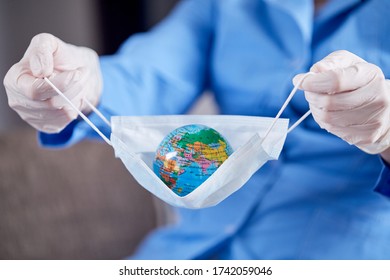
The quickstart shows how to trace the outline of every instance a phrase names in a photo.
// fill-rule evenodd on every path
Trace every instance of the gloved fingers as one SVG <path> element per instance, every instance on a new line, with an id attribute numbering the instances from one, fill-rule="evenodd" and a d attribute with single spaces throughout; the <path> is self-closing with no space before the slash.
<path id="1" fill-rule="evenodd" d="M 53 78 L 50 78 L 50 80 L 68 99 L 72 100 L 80 95 L 83 95 L 84 90 L 86 86 L 85 85 L 85 80 L 87 80 L 88 76 L 80 70 L 76 70 L 74 71 L 61 73 Z M 48 84 L 44 80 L 45 86 L 49 90 L 52 95 L 50 101 L 53 107 L 59 108 L 64 106 L 67 102 Z"/>
<path id="2" fill-rule="evenodd" d="M 78 47 L 64 42 L 51 34 L 45 33 L 34 36 L 24 56 L 23 60 L 26 60 L 29 68 L 33 76 L 40 78 L 51 76 L 53 72 L 57 70 L 57 72 L 70 71 L 75 70 L 83 64 L 87 58 L 89 49 L 88 48 Z"/>
<path id="3" fill-rule="evenodd" d="M 388 125 L 388 117 L 390 114 L 390 109 L 387 107 L 379 107 L 372 103 L 370 104 L 366 104 L 359 108 L 355 108 L 349 111 L 345 111 L 327 112 L 311 106 L 311 111 L 315 120 L 319 125 L 320 127 L 352 144 L 366 145 L 375 143 L 380 140 L 389 128 Z"/>
<path id="4" fill-rule="evenodd" d="M 308 75 L 303 81 L 299 88 L 305 91 L 328 94 L 332 94 L 344 92 L 353 91 L 366 85 L 367 85 L 375 79 L 384 79 L 384 76 L 381 70 L 376 66 L 372 64 L 364 62 L 360 62 L 345 68 L 338 68 Z M 302 78 L 302 73 L 293 78 L 294 84 Z"/>
<path id="5" fill-rule="evenodd" d="M 80 109 L 81 104 L 81 100 L 85 94 L 85 89 L 82 84 L 78 83 L 79 84 L 76 84 L 71 88 L 67 91 L 63 92 L 64 95 L 68 97 L 68 98 L 76 107 Z M 69 105 L 67 101 L 61 96 L 57 94 L 57 95 L 49 99 L 48 101 L 52 107 L 57 108 L 61 108 L 66 107 Z"/>
<path id="6" fill-rule="evenodd" d="M 56 52 L 58 47 L 59 39 L 50 34 L 46 33 L 42 33 L 33 37 L 27 50 L 23 58 L 28 61 L 28 66 L 31 71 L 33 76 L 43 78 L 43 77 L 51 75 L 54 69 L 54 55 Z"/>
<path id="7" fill-rule="evenodd" d="M 64 128 L 73 120 L 77 118 L 77 115 L 72 108 L 65 107 L 61 109 L 38 110 L 30 111 L 21 115 L 22 119 L 23 119 L 35 128 L 40 131 L 51 133 L 56 133 L 60 131 Z"/>
<path id="8" fill-rule="evenodd" d="M 369 104 L 371 103 L 378 108 L 382 107 L 386 107 L 390 106 L 390 96 L 383 93 L 388 91 L 388 84 L 386 80 L 382 77 L 378 77 L 371 81 L 372 83 L 359 88 L 353 91 L 346 92 L 342 92 L 337 94 L 332 95 L 320 93 L 305 91 L 305 98 L 309 103 L 311 107 L 315 107 L 325 111 L 335 111 L 350 110 L 354 108 L 359 108 L 365 104 Z"/>
<path id="9" fill-rule="evenodd" d="M 20 64 L 14 64 L 8 72 L 4 80 L 4 85 L 8 93 L 9 97 L 13 97 L 15 101 L 19 98 L 23 100 L 24 104 L 29 102 L 22 97 L 25 97 L 30 100 L 37 101 L 43 101 L 59 95 L 42 79 L 32 76 L 27 69 Z M 51 75 L 50 80 L 63 92 L 71 99 L 72 99 L 81 91 L 82 85 L 88 78 L 90 74 L 88 69 L 84 67 L 80 67 L 78 70 L 63 72 L 59 73 L 55 72 Z"/>
<path id="10" fill-rule="evenodd" d="M 383 136 L 386 130 L 378 123 L 372 123 L 370 124 L 364 124 L 354 125 L 350 126 L 347 130 L 341 127 L 333 127 L 331 132 L 344 140 L 350 144 L 357 145 L 368 145 L 373 144 L 379 141 Z"/>
<path id="11" fill-rule="evenodd" d="M 79 79 L 72 79 L 72 86 L 68 87 L 64 90 L 61 86 L 57 87 L 75 106 L 81 110 L 83 110 L 82 106 L 83 104 L 82 100 L 85 96 L 90 95 L 90 92 L 93 91 L 93 87 L 97 84 L 95 83 L 88 83 L 88 80 L 92 79 L 91 74 L 89 68 L 84 68 L 79 68 L 76 72 L 79 73 Z M 55 91 L 55 96 L 49 99 L 52 106 L 56 108 L 60 108 L 69 105 L 67 101 Z M 52 81 L 54 85 L 56 85 L 56 81 L 54 78 Z M 92 97 L 98 96 L 99 98 L 98 94 L 93 94 Z M 94 100 L 89 100 L 94 104 L 95 104 Z M 49 86 L 51 89 L 51 85 L 46 85 Z"/>
<path id="12" fill-rule="evenodd" d="M 49 98 L 40 100 L 41 99 L 31 99 L 29 95 L 26 95 L 26 92 L 20 91 L 22 92 L 16 92 L 12 94 L 8 94 L 8 102 L 10 107 L 17 111 L 26 111 L 35 109 L 39 110 L 52 109 L 60 109 L 69 105 L 66 101 L 54 91 L 50 88 L 50 95 L 54 93 L 54 96 Z M 66 91 L 63 92 L 73 103 L 76 98 L 77 102 L 76 106 L 80 105 L 80 101 L 79 101 L 81 97 L 77 96 L 83 91 L 82 83 L 77 83 Z"/>
<path id="13" fill-rule="evenodd" d="M 17 98 L 9 97 L 8 99 L 8 103 L 10 107 L 19 113 L 28 114 L 29 112 L 33 112 L 43 110 L 48 111 L 48 112 L 57 110 L 61 109 L 66 105 L 62 104 L 60 105 L 62 106 L 54 107 L 51 100 L 50 99 L 41 101 L 36 101 L 28 99 L 22 96 Z"/>
<path id="14" fill-rule="evenodd" d="M 39 101 L 43 101 L 58 95 L 44 80 L 40 78 L 36 78 L 28 74 L 22 74 L 17 80 L 16 91 L 19 95 L 23 95 L 32 100 Z M 49 79 L 63 92 L 71 92 L 74 94 L 67 97 L 72 98 L 78 93 L 70 90 L 75 87 L 80 87 L 79 84 L 82 74 L 79 70 L 66 72 L 58 73 L 53 73 Z"/>
<path id="15" fill-rule="evenodd" d="M 54 56 L 54 66 L 55 70 L 60 71 L 69 71 L 74 70 L 86 65 L 90 65 L 97 60 L 98 60 L 98 56 L 94 50 L 84 47 L 76 46 L 59 41 L 57 51 Z"/>
<path id="16" fill-rule="evenodd" d="M 317 73 L 339 68 L 346 68 L 358 63 L 367 62 L 355 54 L 354 54 L 345 50 L 341 50 L 333 52 L 318 62 L 313 65 L 310 69 L 310 72 Z"/>
<path id="17" fill-rule="evenodd" d="M 352 126 L 357 125 L 364 125 L 374 123 L 376 123 L 378 119 L 386 118 L 385 111 L 386 113 L 386 108 L 382 106 L 378 106 L 374 103 L 369 103 L 349 110 L 341 111 L 326 111 L 316 107 L 312 106 L 310 108 L 313 115 L 321 127 L 331 130 L 329 126 L 336 127 L 345 128 L 347 129 Z"/>
<path id="18" fill-rule="evenodd" d="M 73 112 L 72 114 L 68 113 L 68 111 L 70 112 L 74 111 L 69 109 L 71 108 L 66 107 L 58 108 L 49 107 L 41 108 L 35 107 L 37 108 L 31 108 L 28 110 L 24 110 L 23 112 L 23 116 L 22 118 L 26 120 L 32 120 L 36 122 L 39 120 L 46 121 L 45 118 L 50 119 L 54 119 L 59 116 L 63 114 L 70 115 L 68 116 L 73 116 Z"/>
<path id="19" fill-rule="evenodd" d="M 91 110 L 91 109 L 88 104 L 87 105 L 85 101 L 84 103 L 84 99 L 87 99 L 92 105 L 97 106 L 98 103 L 100 98 L 101 87 L 101 83 L 85 83 L 82 89 L 82 90 L 81 94 L 77 97 L 80 97 L 80 105 L 79 109 L 83 112 L 88 114 Z M 96 77 L 94 77 L 89 78 L 92 79 Z"/>
<path id="20" fill-rule="evenodd" d="M 18 112 L 27 112 L 30 110 L 36 110 L 34 109 L 40 110 L 51 109 L 55 110 L 60 108 L 54 108 L 48 100 L 38 101 L 31 100 L 23 96 L 18 96 L 16 99 L 15 96 L 8 96 L 8 103 L 10 107 Z"/>
<path id="21" fill-rule="evenodd" d="M 316 122 L 319 123 L 320 127 L 324 129 L 330 133 L 339 137 L 350 144 L 355 145 L 359 144 L 361 145 L 365 144 L 374 143 L 379 138 L 379 134 L 376 130 L 378 126 L 378 123 L 367 124 L 361 125 L 363 124 L 358 124 L 347 127 L 335 125 L 328 123 L 324 123 L 320 120 L 318 115 L 313 115 Z"/>
<path id="22" fill-rule="evenodd" d="M 329 112 L 349 110 L 360 107 L 364 104 L 373 102 L 376 97 L 375 95 L 367 94 L 365 87 L 353 91 L 347 92 L 343 92 L 335 95 L 331 95 L 320 93 L 305 91 L 305 97 L 311 107 L 315 107 L 324 111 L 329 111 Z"/>

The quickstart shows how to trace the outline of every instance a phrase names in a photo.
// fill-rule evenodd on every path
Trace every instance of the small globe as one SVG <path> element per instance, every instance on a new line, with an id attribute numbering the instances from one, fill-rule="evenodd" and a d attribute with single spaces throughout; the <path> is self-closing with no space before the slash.
<path id="1" fill-rule="evenodd" d="M 206 179 L 210 177 L 221 164 L 231 155 L 233 151 L 229 143 L 225 140 L 223 136 L 214 129 L 204 125 L 194 124 L 190 124 L 178 128 L 169 133 L 162 141 L 158 147 L 153 165 L 153 169 L 157 176 L 173 191 L 180 196 L 185 196 L 202 184 Z"/>

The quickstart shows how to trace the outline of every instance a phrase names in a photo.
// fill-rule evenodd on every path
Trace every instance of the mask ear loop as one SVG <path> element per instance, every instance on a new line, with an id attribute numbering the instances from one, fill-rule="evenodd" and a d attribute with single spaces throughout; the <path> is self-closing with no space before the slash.
<path id="1" fill-rule="evenodd" d="M 264 137 L 263 138 L 262 143 L 265 140 L 273 128 L 283 112 L 297 91 L 299 87 L 307 76 L 312 74 L 314 73 L 309 72 L 308 73 L 304 75 L 300 81 L 296 84 L 292 90 L 284 103 L 274 119 L 272 123 L 266 132 Z M 311 114 L 310 108 L 305 114 L 288 129 L 287 133 L 289 133 Z"/>
<path id="2" fill-rule="evenodd" d="M 44 77 L 45 82 L 49 84 L 79 115 L 93 130 L 100 135 L 105 142 L 111 146 L 112 146 L 111 142 L 85 115 L 85 114 L 80 111 L 72 102 L 72 101 L 65 96 L 47 77 Z M 111 127 L 110 123 L 96 107 L 92 105 L 89 101 L 84 98 L 83 97 L 83 102 L 87 102 L 86 103 L 103 121 Z"/>
<path id="3" fill-rule="evenodd" d="M 85 114 L 80 111 L 57 87 L 46 77 L 44 77 L 45 82 L 49 84 L 79 115 L 95 132 L 99 134 L 106 143 L 112 146 L 111 142 L 85 115 Z M 271 125 L 266 132 L 263 138 L 262 143 L 265 140 L 271 131 L 289 103 L 297 91 L 299 87 L 307 76 L 313 74 L 309 72 L 303 76 L 301 80 L 295 86 L 292 90 L 284 103 L 274 119 Z M 87 100 L 88 99 L 83 98 L 83 102 L 85 102 L 91 109 L 94 112 L 110 127 L 112 127 L 110 123 L 98 109 Z M 309 109 L 305 114 L 288 129 L 287 133 L 289 133 L 311 114 L 311 112 Z"/>

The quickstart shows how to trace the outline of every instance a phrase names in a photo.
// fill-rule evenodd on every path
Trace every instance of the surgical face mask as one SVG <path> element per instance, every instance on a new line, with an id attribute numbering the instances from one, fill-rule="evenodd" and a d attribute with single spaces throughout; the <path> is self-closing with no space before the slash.
<path id="1" fill-rule="evenodd" d="M 45 79 L 79 114 L 115 151 L 115 156 L 121 159 L 127 169 L 133 176 L 139 184 L 156 196 L 173 206 L 189 208 L 201 208 L 214 206 L 242 187 L 258 169 L 270 160 L 277 160 L 283 147 L 286 135 L 310 114 L 310 110 L 288 130 L 288 120 L 279 118 L 285 108 L 297 90 L 298 84 L 293 90 L 275 118 L 223 115 L 193 115 L 151 116 L 136 117 L 118 116 L 112 117 L 110 123 L 93 105 L 89 104 L 93 111 L 99 115 L 111 128 L 111 136 L 109 141 L 93 124 L 88 118 L 73 105 L 70 100 L 53 85 L 46 77 Z M 201 124 L 213 128 L 224 136 L 230 144 L 234 151 L 210 177 L 190 193 L 184 196 L 180 196 L 167 187 L 163 181 L 153 172 L 153 162 L 157 148 L 163 138 L 174 129 L 189 124 Z"/>
<path id="2" fill-rule="evenodd" d="M 279 120 L 272 131 L 263 143 L 262 137 L 274 120 L 270 118 L 235 116 L 206 116 L 180 115 L 175 116 L 125 117 L 115 117 L 111 118 L 112 128 L 111 141 L 115 151 L 115 155 L 121 159 L 126 167 L 139 184 L 158 197 L 171 205 L 189 208 L 201 208 L 215 205 L 240 188 L 263 164 L 272 159 L 277 159 L 282 149 L 287 130 L 288 120 L 284 119 Z M 157 148 L 162 139 L 171 131 L 185 124 L 201 124 L 214 128 L 227 139 L 234 151 L 210 177 L 194 190 L 185 196 L 181 197 L 168 188 L 164 183 L 153 171 L 153 162 Z"/>

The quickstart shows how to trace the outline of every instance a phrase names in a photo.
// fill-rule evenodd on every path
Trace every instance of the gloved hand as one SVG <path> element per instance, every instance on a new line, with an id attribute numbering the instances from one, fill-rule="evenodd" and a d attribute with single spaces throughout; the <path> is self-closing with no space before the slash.
<path id="1" fill-rule="evenodd" d="M 351 144 L 355 145 L 365 152 L 372 154 L 379 154 L 390 147 L 390 81 L 386 80 L 380 68 L 365 61 L 352 53 L 345 51 L 335 51 L 311 67 L 310 72 L 314 73 L 304 78 L 300 88 L 305 91 L 305 96 L 315 120 L 320 127 L 338 136 Z M 294 84 L 298 83 L 304 75 L 300 74 L 293 78 Z"/>
<path id="2" fill-rule="evenodd" d="M 90 110 L 83 101 L 84 97 L 95 106 L 99 100 L 102 88 L 102 81 L 97 53 L 90 49 L 67 44 L 50 34 L 39 34 L 34 37 L 21 60 L 10 68 L 4 79 L 4 85 L 6 89 L 9 104 L 25 121 L 38 130 L 49 133 L 59 132 L 78 116 L 77 114 L 42 78 L 47 76 L 73 103 L 77 107 L 86 114 Z"/>

